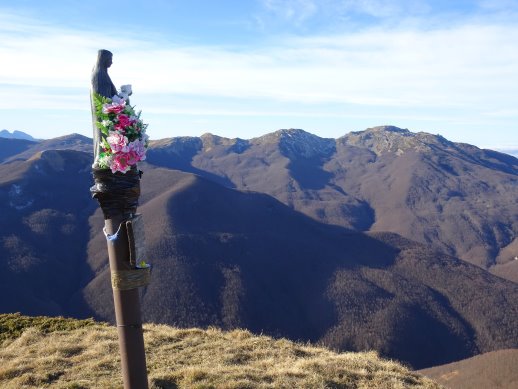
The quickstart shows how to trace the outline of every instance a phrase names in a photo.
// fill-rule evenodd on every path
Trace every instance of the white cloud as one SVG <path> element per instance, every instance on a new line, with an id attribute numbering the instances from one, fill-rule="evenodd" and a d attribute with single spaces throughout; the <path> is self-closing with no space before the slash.
<path id="1" fill-rule="evenodd" d="M 323 0 L 316 1 L 312 0 L 260 0 L 263 7 L 267 12 L 264 19 L 266 19 L 273 14 L 276 17 L 300 26 L 305 22 L 311 19 L 325 18 L 320 22 L 333 24 L 338 20 L 345 20 L 352 21 L 351 16 L 366 15 L 381 19 L 400 18 L 404 18 L 429 12 L 432 8 L 429 3 L 429 0 Z M 263 17 L 259 19 L 264 23 Z"/>
<path id="2" fill-rule="evenodd" d="M 262 0 L 262 4 L 268 11 L 281 18 L 292 22 L 299 23 L 303 22 L 312 16 L 317 12 L 318 8 L 315 1 L 311 0 Z"/>
<path id="3" fill-rule="evenodd" d="M 510 109 L 499 109 L 491 111 L 484 112 L 482 113 L 484 116 L 493 117 L 505 118 L 507 117 L 511 118 L 512 117 L 518 118 L 518 108 L 512 108 Z"/>
<path id="4" fill-rule="evenodd" d="M 137 105 L 147 112 L 167 114 L 232 115 L 234 107 L 223 103 L 213 108 L 209 103 L 191 107 L 174 107 L 175 101 L 184 96 L 224 102 L 233 99 L 255 103 L 259 101 L 287 104 L 278 111 L 258 106 L 242 110 L 234 115 L 282 115 L 352 117 L 351 106 L 371 110 L 370 116 L 375 117 L 397 109 L 394 118 L 418 118 L 422 109 L 422 120 L 431 120 L 430 112 L 445 120 L 459 121 L 466 114 L 465 122 L 475 122 L 484 115 L 486 120 L 497 118 L 518 118 L 516 110 L 516 92 L 518 85 L 518 25 L 476 23 L 449 26 L 425 31 L 410 27 L 366 29 L 350 33 L 299 38 L 287 37 L 277 39 L 276 43 L 267 47 L 233 48 L 213 46 L 177 46 L 142 35 L 139 39 L 125 37 L 117 34 L 59 28 L 28 19 L 0 14 L 0 58 L 4 59 L 0 68 L 0 109 L 7 110 L 19 108 L 90 110 L 87 100 L 90 74 L 98 48 L 114 49 L 114 63 L 109 73 L 116 84 L 133 83 Z M 311 11 L 311 2 L 296 2 L 307 5 L 307 16 Z M 300 10 L 296 17 L 304 15 Z"/>
<path id="5" fill-rule="evenodd" d="M 123 50 L 129 47 L 133 47 L 141 42 L 109 35 L 93 32 L 58 28 L 32 19 L 25 19 L 16 15 L 0 13 L 0 58 L 7 59 L 2 62 L 0 70 L 0 83 L 6 84 L 48 87 L 80 87 L 88 84 L 91 70 L 95 61 L 95 54 L 100 47 L 119 47 Z"/>
<path id="6" fill-rule="evenodd" d="M 478 5 L 483 9 L 495 11 L 518 11 L 518 2 L 515 0 L 479 0 Z"/>
<path id="7" fill-rule="evenodd" d="M 129 50 L 119 50 L 112 72 L 123 82 L 133 81 L 141 91 L 148 93 L 173 93 L 260 98 L 319 103 L 350 103 L 374 105 L 411 105 L 463 106 L 501 99 L 503 104 L 513 99 L 518 81 L 518 52 L 513 49 L 518 37 L 518 29 L 493 26 L 468 26 L 460 28 L 428 32 L 410 31 L 367 31 L 350 35 L 286 40 L 273 47 L 257 50 L 235 51 L 222 48 L 209 48 L 205 47 L 157 49 L 150 47 L 140 47 Z"/>
<path id="8" fill-rule="evenodd" d="M 337 3 L 338 7 L 341 11 L 346 13 L 351 12 L 361 13 L 380 18 L 395 17 L 395 16 L 404 15 L 418 14 L 426 12 L 430 10 L 430 7 L 426 1 L 420 0 L 403 0 L 399 1 L 387 0 L 344 0 Z"/>

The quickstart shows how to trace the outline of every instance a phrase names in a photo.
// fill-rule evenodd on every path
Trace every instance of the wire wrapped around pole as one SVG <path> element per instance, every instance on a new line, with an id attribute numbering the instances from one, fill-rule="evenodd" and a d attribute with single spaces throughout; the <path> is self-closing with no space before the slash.
<path id="1" fill-rule="evenodd" d="M 109 219 L 118 215 L 123 215 L 127 218 L 136 213 L 140 191 L 140 180 L 142 172 L 133 166 L 129 171 L 124 174 L 119 172 L 113 173 L 108 169 L 91 169 L 95 184 L 89 189 L 92 195 L 99 203 L 104 215 L 104 219 Z"/>

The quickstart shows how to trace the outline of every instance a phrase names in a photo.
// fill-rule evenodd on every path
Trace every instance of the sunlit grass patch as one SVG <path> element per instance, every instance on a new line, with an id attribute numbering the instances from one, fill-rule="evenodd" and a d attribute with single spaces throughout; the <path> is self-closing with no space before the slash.
<path id="1" fill-rule="evenodd" d="M 398 363 L 381 359 L 374 352 L 360 353 L 337 353 L 324 348 L 291 342 L 285 339 L 276 340 L 266 336 L 256 336 L 245 330 L 223 331 L 215 328 L 203 329 L 180 329 L 162 325 L 146 324 L 144 328 L 149 382 L 151 388 L 242 389 L 263 389 L 296 388 L 305 389 L 344 388 L 440 388 L 434 382 L 410 371 Z M 93 388 L 122 388 L 117 332 L 114 327 L 93 323 L 87 325 L 52 331 L 45 330 L 37 326 L 33 328 L 28 327 L 16 338 L 10 337 L 0 348 L 0 388 L 66 388 L 70 389 Z"/>

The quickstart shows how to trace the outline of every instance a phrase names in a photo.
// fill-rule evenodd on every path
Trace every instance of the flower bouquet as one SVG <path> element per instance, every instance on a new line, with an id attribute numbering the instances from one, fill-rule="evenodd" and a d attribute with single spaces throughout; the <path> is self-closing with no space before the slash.
<path id="1" fill-rule="evenodd" d="M 110 99 L 95 93 L 93 97 L 96 113 L 97 120 L 96 124 L 101 133 L 100 145 L 102 150 L 94 163 L 101 169 L 111 169 L 112 173 L 120 172 L 125 173 L 140 161 L 145 160 L 149 137 L 146 133 L 147 124 L 144 124 L 140 118 L 141 112 L 136 113 L 133 107 L 128 104 L 127 99 L 127 94 L 123 94 L 122 97 L 115 95 Z"/>

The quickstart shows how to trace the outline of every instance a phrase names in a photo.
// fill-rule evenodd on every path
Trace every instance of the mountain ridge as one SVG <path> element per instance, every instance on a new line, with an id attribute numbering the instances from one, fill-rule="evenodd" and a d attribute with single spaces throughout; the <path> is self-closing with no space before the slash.
<path id="1" fill-rule="evenodd" d="M 151 142 L 147 158 L 152 164 L 196 174 L 228 187 L 267 193 L 293 208 L 323 222 L 361 231 L 388 230 L 462 258 L 497 274 L 518 281 L 518 266 L 513 262 L 516 255 L 514 236 L 518 235 L 518 220 L 509 212 L 515 195 L 518 172 L 518 160 L 508 155 L 462 143 L 451 142 L 441 136 L 422 132 L 416 133 L 393 126 L 378 126 L 362 131 L 351 132 L 337 139 L 322 138 L 300 129 L 285 129 L 247 140 L 238 138 L 230 139 L 207 133 L 199 137 L 169 138 Z M 28 159 L 36 152 L 48 149 L 73 149 L 91 153 L 90 139 L 79 135 L 71 135 L 35 144 L 22 145 L 22 152 L 0 142 L 0 158 L 3 151 L 10 154 L 4 158 L 4 164 L 16 159 Z M 501 215 L 503 223 L 498 222 L 497 215 Z"/>
<path id="2" fill-rule="evenodd" d="M 514 197 L 516 177 L 504 169 L 496 170 L 490 165 L 501 163 L 512 171 L 514 162 L 485 159 L 485 154 L 456 154 L 455 148 L 436 154 L 421 154 L 411 148 L 400 154 L 391 145 L 379 155 L 365 147 L 338 142 L 334 155 L 318 144 L 310 149 L 281 147 L 279 138 L 307 137 L 301 130 L 283 131 L 265 141 L 246 143 L 211 137 L 166 140 L 149 148 L 147 162 L 139 165 L 144 172 L 140 210 L 143 214 L 154 280 L 142 295 L 144 320 L 190 327 L 216 325 L 226 328 L 246 327 L 255 332 L 319 342 L 340 350 L 377 349 L 382 355 L 401 360 L 417 368 L 446 363 L 495 349 L 517 347 L 518 285 L 453 257 L 436 242 L 418 242 L 411 233 L 422 232 L 451 245 L 455 244 L 443 239 L 458 230 L 457 209 L 471 212 L 462 219 L 468 227 L 487 215 L 502 221 L 502 226 L 487 221 L 495 236 L 510 217 L 506 233 L 512 235 L 514 216 L 507 213 L 505 200 L 488 197 L 506 191 Z M 0 293 L 18 296 L 0 302 L 0 310 L 39 314 L 65 314 L 114 320 L 102 214 L 89 194 L 91 147 L 87 151 L 65 150 L 41 150 L 26 159 L 16 157 L 0 166 L 0 243 L 4 271 L 0 275 Z M 384 227 L 403 226 L 410 227 L 407 236 Z M 433 230 L 430 220 L 444 224 L 452 230 Z M 87 148 L 86 141 L 80 137 L 71 147 Z M 463 240 L 473 239 L 470 228 L 463 228 Z M 477 176 L 480 172 L 492 172 L 486 181 Z M 477 188 L 476 192 L 459 191 L 465 186 Z M 502 256 L 512 255 L 513 245 Z M 473 164 L 477 157 L 487 164 Z M 390 131 L 389 136 L 398 136 L 398 131 Z M 503 246 L 507 235 L 499 236 Z"/>
<path id="3" fill-rule="evenodd" d="M 321 221 L 363 231 L 375 229 L 389 230 L 457 256 L 488 269 L 507 264 L 512 260 L 500 254 L 518 232 L 518 221 L 510 211 L 517 191 L 515 182 L 518 176 L 518 159 L 503 153 L 481 149 L 467 144 L 451 142 L 441 136 L 422 132 L 415 133 L 392 126 L 378 126 L 363 131 L 353 132 L 336 139 L 322 138 L 298 129 L 281 130 L 251 140 L 229 139 L 206 134 L 201 138 L 178 138 L 168 143 L 151 143 L 148 159 L 151 163 L 198 174 L 230 187 L 267 193 L 291 207 Z M 505 221 L 500 227 L 492 208 L 494 204 Z M 460 215 L 460 209 L 474 209 L 474 215 Z M 466 231 L 468 238 L 460 236 L 460 231 Z"/>

